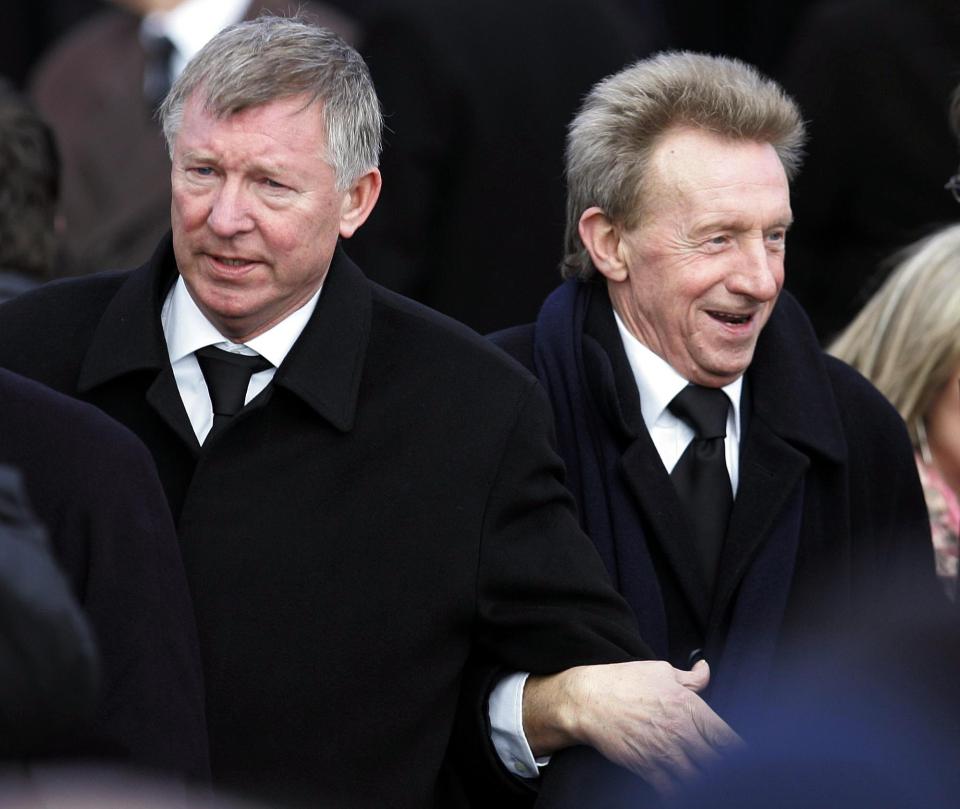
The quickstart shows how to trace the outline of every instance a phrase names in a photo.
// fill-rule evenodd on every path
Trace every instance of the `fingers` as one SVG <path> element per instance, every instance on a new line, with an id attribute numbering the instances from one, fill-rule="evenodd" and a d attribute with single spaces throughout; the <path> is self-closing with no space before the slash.
<path id="1" fill-rule="evenodd" d="M 675 790 L 680 783 L 687 781 L 699 774 L 701 767 L 695 756 L 687 752 L 688 740 L 691 748 L 697 747 L 694 737 L 693 729 L 690 740 L 663 736 L 658 738 L 650 736 L 643 740 L 637 739 L 629 746 L 623 759 L 619 762 L 643 778 L 661 795 L 666 795 Z M 700 740 L 697 755 L 716 755 Z"/>
<path id="2" fill-rule="evenodd" d="M 674 669 L 675 677 L 678 683 L 691 690 L 697 693 L 702 692 L 708 684 L 710 679 L 710 671 L 709 666 L 705 660 L 699 659 L 689 671 L 685 671 L 680 669 Z"/>
<path id="3" fill-rule="evenodd" d="M 712 749 L 720 750 L 743 743 L 733 729 L 702 701 L 695 705 L 692 717 L 700 735 Z M 677 682 L 695 693 L 699 693 L 704 690 L 709 682 L 710 676 L 709 666 L 705 660 L 699 659 L 689 672 L 675 668 L 675 674 Z"/>
<path id="4" fill-rule="evenodd" d="M 702 739 L 716 751 L 723 751 L 742 745 L 743 741 L 736 732 L 705 703 L 701 703 L 692 714 L 693 723 Z"/>

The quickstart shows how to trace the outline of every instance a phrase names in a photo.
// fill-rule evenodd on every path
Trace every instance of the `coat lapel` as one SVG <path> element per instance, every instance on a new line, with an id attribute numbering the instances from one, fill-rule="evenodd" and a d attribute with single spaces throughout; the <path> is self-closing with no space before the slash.
<path id="1" fill-rule="evenodd" d="M 795 491 L 810 463 L 809 458 L 774 433 L 758 418 L 753 418 L 741 454 L 739 486 L 721 556 L 711 609 L 708 636 L 713 636 L 724 620 L 739 585 L 761 545 L 768 540 L 779 516 L 783 511 L 789 497 Z"/>
<path id="2" fill-rule="evenodd" d="M 584 357 L 588 376 L 593 379 L 592 390 L 599 391 L 598 406 L 624 437 L 625 450 L 621 458 L 621 470 L 625 477 L 626 486 L 636 501 L 650 529 L 647 541 L 658 546 L 700 626 L 701 632 L 706 626 L 709 609 L 708 588 L 696 552 L 692 533 L 683 515 L 683 509 L 674 487 L 644 424 L 636 384 L 615 323 L 605 287 L 598 285 L 591 296 L 585 328 L 589 336 L 584 340 Z M 602 355 L 607 360 L 606 367 L 601 371 L 599 359 Z M 591 350 L 591 341 L 598 350 Z"/>
<path id="3" fill-rule="evenodd" d="M 694 614 L 702 631 L 706 628 L 709 608 L 707 583 L 704 578 L 701 565 L 694 549 L 694 542 L 676 491 L 648 434 L 644 431 L 626 450 L 621 462 L 627 486 L 636 500 L 650 528 L 647 539 L 659 547 Z"/>
<path id="4" fill-rule="evenodd" d="M 372 285 L 338 246 L 315 310 L 303 332 L 277 371 L 273 384 L 294 394 L 340 432 L 350 432 L 355 421 L 361 381 L 371 329 L 372 311 Z"/>
<path id="5" fill-rule="evenodd" d="M 741 447 L 740 481 L 719 570 L 708 635 L 712 636 L 729 616 L 737 590 L 762 546 L 774 535 L 791 496 L 797 490 L 813 456 L 835 463 L 845 463 L 847 451 L 841 420 L 826 368 L 824 355 L 803 311 L 789 294 L 783 293 L 761 337 L 747 375 L 748 417 Z M 797 547 L 793 537 L 783 547 Z M 797 523 L 791 530 L 800 531 Z"/>
<path id="6" fill-rule="evenodd" d="M 86 396 L 99 387 L 122 377 L 142 372 L 148 380 L 144 389 L 144 396 L 149 405 L 195 454 L 199 451 L 199 444 L 192 429 L 174 380 L 160 319 L 163 298 L 177 276 L 171 238 L 168 233 L 146 265 L 130 273 L 104 311 L 83 361 L 78 382 L 78 391 Z"/>

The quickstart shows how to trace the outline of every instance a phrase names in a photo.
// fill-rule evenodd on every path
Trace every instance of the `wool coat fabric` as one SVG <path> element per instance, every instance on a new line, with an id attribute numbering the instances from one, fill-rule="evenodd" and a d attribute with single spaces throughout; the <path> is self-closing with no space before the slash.
<path id="1" fill-rule="evenodd" d="M 102 408 L 137 433 L 152 451 L 175 515 L 196 610 L 205 675 L 213 775 L 218 783 L 320 807 L 416 807 L 461 805 L 447 752 L 467 657 L 475 654 L 509 669 L 547 673 L 582 664 L 646 656 L 630 613 L 612 587 L 592 546 L 579 529 L 551 441 L 549 407 L 536 380 L 479 336 L 448 319 L 372 284 L 341 251 L 335 256 L 313 315 L 266 391 L 202 449 L 191 430 L 170 368 L 159 318 L 161 303 L 177 272 L 168 238 L 147 265 L 129 274 L 111 274 L 54 284 L 0 308 L 0 361 Z"/>

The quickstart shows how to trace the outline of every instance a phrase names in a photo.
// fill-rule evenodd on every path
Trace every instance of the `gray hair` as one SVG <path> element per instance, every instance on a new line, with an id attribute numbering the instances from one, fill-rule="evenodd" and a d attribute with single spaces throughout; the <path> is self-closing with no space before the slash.
<path id="1" fill-rule="evenodd" d="M 567 213 L 563 275 L 587 280 L 596 273 L 578 230 L 579 218 L 589 207 L 598 206 L 613 221 L 627 228 L 635 227 L 641 215 L 652 153 L 664 134 L 680 125 L 700 128 L 734 140 L 771 143 L 791 180 L 798 171 L 806 132 L 798 107 L 777 84 L 739 60 L 687 52 L 667 52 L 639 61 L 593 86 L 568 130 L 566 155 Z"/>
<path id="2" fill-rule="evenodd" d="M 205 108 L 217 117 L 225 117 L 242 110 L 285 98 L 306 95 L 309 104 L 320 102 L 326 138 L 325 159 L 335 171 L 338 188 L 344 190 L 357 178 L 378 165 L 381 148 L 382 114 L 367 66 L 357 51 L 330 30 L 312 25 L 300 19 L 265 15 L 253 21 L 242 22 L 224 29 L 205 45 L 189 63 L 173 85 L 158 113 L 171 156 L 187 100 L 196 92 L 202 93 Z"/>
<path id="3" fill-rule="evenodd" d="M 960 224 L 943 229 L 912 245 L 895 258 L 897 264 L 890 275 L 853 321 L 829 348 L 831 353 L 856 368 L 876 386 L 898 410 L 904 419 L 915 447 L 919 448 L 922 420 L 939 392 L 960 364 Z"/>

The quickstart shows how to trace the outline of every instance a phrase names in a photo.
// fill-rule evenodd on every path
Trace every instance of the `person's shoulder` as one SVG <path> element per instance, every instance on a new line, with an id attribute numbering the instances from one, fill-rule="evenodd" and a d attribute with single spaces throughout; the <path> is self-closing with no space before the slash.
<path id="1" fill-rule="evenodd" d="M 534 324 L 530 323 L 511 327 L 488 334 L 486 338 L 499 348 L 507 353 L 530 371 L 534 372 Z"/>
<path id="2" fill-rule="evenodd" d="M 885 422 L 893 421 L 902 423 L 902 419 L 897 411 L 876 387 L 858 371 L 832 355 L 824 353 L 824 364 L 843 418 L 847 422 L 861 423 L 865 420 L 872 422 L 878 421 Z"/>
<path id="3" fill-rule="evenodd" d="M 18 309 L 41 308 L 57 306 L 66 306 L 76 301 L 76 306 L 71 305 L 67 308 L 79 309 L 80 305 L 100 299 L 108 300 L 130 274 L 130 270 L 116 271 L 102 272 L 50 281 L 40 286 L 28 290 L 3 304 L 4 311 L 14 311 Z"/>
<path id="4" fill-rule="evenodd" d="M 885 469 L 889 472 L 893 463 L 911 471 L 914 466 L 913 451 L 904 421 L 898 411 L 872 384 L 855 369 L 831 355 L 825 354 L 824 362 L 833 390 L 851 459 L 864 458 L 872 468 Z"/>
<path id="5" fill-rule="evenodd" d="M 5 435 L 0 450 L 0 461 L 22 469 L 38 514 L 46 519 L 76 507 L 89 512 L 96 510 L 103 514 L 115 507 L 155 510 L 162 497 L 153 495 L 161 490 L 152 456 L 136 435 L 95 406 L 60 393 L 28 378 L 0 368 L 0 430 Z"/>
<path id="6" fill-rule="evenodd" d="M 6 436 L 5 443 L 10 444 L 23 439 L 35 446 L 59 447 L 63 453 L 72 452 L 82 453 L 87 458 L 107 459 L 114 457 L 126 462 L 147 452 L 141 441 L 128 429 L 94 406 L 54 390 L 50 387 L 4 368 L 0 368 L 0 423 Z"/>
<path id="7" fill-rule="evenodd" d="M 82 356 L 106 308 L 126 278 L 128 273 L 104 273 L 50 282 L 20 295 L 0 305 L 0 366 L 34 377 L 71 357 L 78 358 Z"/>
<path id="8" fill-rule="evenodd" d="M 378 346 L 392 346 L 415 362 L 428 362 L 436 368 L 459 368 L 460 373 L 501 375 L 504 380 L 513 379 L 525 386 L 533 378 L 523 364 L 500 349 L 489 340 L 462 323 L 424 305 L 372 283 L 374 305 L 375 329 L 379 329 Z"/>

